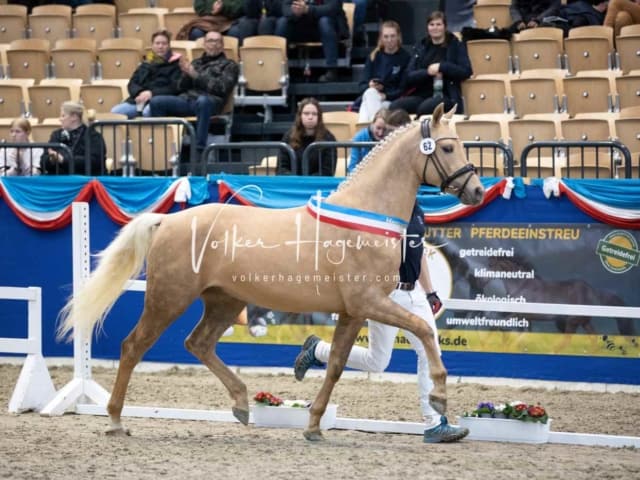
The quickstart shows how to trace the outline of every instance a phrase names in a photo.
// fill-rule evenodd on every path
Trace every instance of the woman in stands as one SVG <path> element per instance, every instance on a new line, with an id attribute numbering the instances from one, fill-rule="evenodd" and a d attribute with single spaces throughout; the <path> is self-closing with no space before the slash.
<path id="1" fill-rule="evenodd" d="M 178 93 L 177 83 L 181 75 L 179 63 L 180 55 L 172 52 L 170 46 L 171 34 L 165 30 L 154 32 L 151 38 L 151 50 L 147 55 L 145 61 L 139 65 L 133 74 L 128 84 L 129 96 L 126 101 L 112 107 L 111 112 L 125 115 L 130 119 L 140 115 L 147 117 L 151 116 L 149 102 L 154 95 L 174 95 Z"/>
<path id="2" fill-rule="evenodd" d="M 386 123 L 389 112 L 386 108 L 381 108 L 374 116 L 370 125 L 356 133 L 353 139 L 354 142 L 377 142 L 383 139 L 386 133 L 387 129 Z M 349 173 L 355 168 L 370 151 L 372 147 L 352 147 L 350 159 L 347 169 Z"/>
<path id="3" fill-rule="evenodd" d="M 435 11 L 427 18 L 427 28 L 428 36 L 416 45 L 404 79 L 404 87 L 409 95 L 400 98 L 391 103 L 390 109 L 403 109 L 410 113 L 418 115 L 430 115 L 440 102 L 444 102 L 447 111 L 457 105 L 457 113 L 463 113 L 461 82 L 469 78 L 472 74 L 472 69 L 465 45 L 446 29 L 446 19 L 442 11 Z"/>
<path id="4" fill-rule="evenodd" d="M 4 146 L 0 147 L 0 176 L 25 176 L 40 175 L 41 171 L 40 165 L 43 148 L 7 148 L 10 143 Z M 29 120 L 22 118 L 18 118 L 13 120 L 10 126 L 10 134 L 12 143 L 30 143 L 29 137 L 32 129 Z"/>
<path id="5" fill-rule="evenodd" d="M 366 59 L 363 81 L 359 84 L 363 93 L 354 103 L 354 107 L 359 108 L 359 122 L 369 122 L 373 120 L 375 114 L 383 107 L 388 108 L 390 102 L 399 98 L 402 92 L 402 82 L 405 71 L 411 58 L 408 52 L 402 48 L 402 36 L 400 26 L 396 21 L 385 21 L 382 25 L 379 36 L 377 46 Z"/>
<path id="6" fill-rule="evenodd" d="M 300 101 L 293 126 L 284 135 L 282 142 L 289 144 L 295 152 L 297 161 L 297 168 L 291 165 L 291 160 L 286 152 L 280 151 L 278 157 L 278 174 L 298 174 L 330 176 L 334 176 L 336 165 L 336 150 L 330 148 L 319 150 L 318 153 L 312 155 L 308 165 L 304 166 L 302 162 L 304 152 L 311 143 L 321 141 L 336 141 L 334 135 L 326 129 L 323 121 L 321 108 L 317 99 L 309 97 Z"/>

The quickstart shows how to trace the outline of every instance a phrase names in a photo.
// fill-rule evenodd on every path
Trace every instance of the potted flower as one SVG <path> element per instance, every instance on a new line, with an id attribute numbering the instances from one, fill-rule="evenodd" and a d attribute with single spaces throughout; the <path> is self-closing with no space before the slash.
<path id="1" fill-rule="evenodd" d="M 311 402 L 304 400 L 284 400 L 268 392 L 261 391 L 254 396 L 255 406 L 252 410 L 253 421 L 256 426 L 265 427 L 284 427 L 303 428 L 307 426 L 309 421 L 309 409 Z M 337 405 L 329 403 L 320 423 L 320 428 L 325 429 L 334 428 L 336 421 Z"/>
<path id="2" fill-rule="evenodd" d="M 547 412 L 540 404 L 531 405 L 521 401 L 514 401 L 509 403 L 496 404 L 489 402 L 480 402 L 473 411 L 464 413 L 459 419 L 460 425 L 467 427 L 470 431 L 469 439 L 532 443 L 544 443 L 548 441 L 550 422 Z"/>

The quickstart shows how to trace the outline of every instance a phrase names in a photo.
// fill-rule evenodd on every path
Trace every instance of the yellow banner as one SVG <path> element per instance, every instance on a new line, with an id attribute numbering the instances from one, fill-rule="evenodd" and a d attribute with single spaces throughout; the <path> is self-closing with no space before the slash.
<path id="1" fill-rule="evenodd" d="M 441 330 L 438 335 L 442 351 L 462 351 L 475 352 L 576 355 L 630 358 L 640 358 L 640 348 L 637 338 L 625 336 L 554 333 L 512 332 L 455 330 Z M 236 325 L 233 335 L 223 338 L 220 342 L 233 343 L 279 344 L 294 345 L 301 345 L 309 334 L 315 334 L 327 341 L 332 341 L 334 326 L 276 325 L 269 325 L 267 334 L 261 337 L 252 337 L 245 326 Z M 401 331 L 396 338 L 395 348 L 411 349 L 410 343 Z M 368 345 L 367 329 L 363 328 L 357 337 L 356 344 L 363 346 Z"/>

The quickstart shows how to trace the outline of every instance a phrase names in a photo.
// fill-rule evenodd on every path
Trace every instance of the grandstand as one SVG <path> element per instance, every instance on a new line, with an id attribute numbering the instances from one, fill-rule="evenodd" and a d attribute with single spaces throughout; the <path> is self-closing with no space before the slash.
<path id="1" fill-rule="evenodd" d="M 475 76 L 463 83 L 464 115 L 456 118 L 459 133 L 467 142 L 494 142 L 493 154 L 470 152 L 470 158 L 490 159 L 486 171 L 498 174 L 516 171 L 536 159 L 519 157 L 523 151 L 538 157 L 537 168 L 528 170 L 527 175 L 569 172 L 575 155 L 567 155 L 566 145 L 544 152 L 522 148 L 541 139 L 538 133 L 547 121 L 543 141 L 603 142 L 596 155 L 608 168 L 586 168 L 584 153 L 578 160 L 578 175 L 618 178 L 640 171 L 636 142 L 627 139 L 640 138 L 640 63 L 637 51 L 640 35 L 632 28 L 615 38 L 610 28 L 583 27 L 572 30 L 566 39 L 554 28 L 531 29 L 510 39 L 470 40 L 467 45 Z M 67 99 L 80 100 L 95 112 L 96 120 L 118 121 L 108 115 L 111 105 L 126 98 L 126 83 L 145 52 L 152 32 L 193 14 L 182 0 L 142 0 L 134 2 L 83 5 L 74 11 L 63 5 L 44 5 L 29 11 L 19 5 L 0 5 L 0 109 L 6 117 L 24 114 L 35 124 L 54 125 L 59 103 Z M 232 41 L 226 41 L 226 56 L 237 58 L 241 66 L 241 80 L 226 113 L 212 122 L 211 133 L 216 142 L 278 142 L 292 123 L 297 102 L 308 95 L 319 99 L 324 111 L 344 111 L 358 95 L 365 57 L 376 44 L 378 19 L 377 2 L 371 2 L 366 23 L 359 32 L 351 32 L 351 38 L 342 45 L 338 83 L 319 83 L 314 80 L 323 73 L 320 48 L 291 48 L 273 38 L 256 38 L 241 47 Z M 437 1 L 392 0 L 387 16 L 400 22 L 406 49 L 423 36 L 425 16 L 439 5 Z M 181 155 L 183 163 L 199 161 L 189 157 L 189 139 L 174 124 L 163 172 L 176 171 L 168 166 L 169 156 Z M 604 121 L 596 139 L 584 131 L 576 137 L 566 137 L 569 120 L 573 126 L 594 117 Z M 128 143 L 123 140 L 118 126 L 105 134 L 114 140 L 110 149 L 113 165 L 127 155 Z M 191 58 L 200 54 L 203 48 L 198 42 L 174 41 L 174 49 Z M 501 17 L 481 18 L 486 9 L 474 10 L 478 22 L 509 22 Z M 255 148 L 249 161 L 259 163 L 271 153 Z M 248 161 L 243 151 L 222 155 L 223 160 Z M 463 135 L 479 123 L 488 129 L 466 139 Z M 623 135 L 616 129 L 624 124 Z M 311 76 L 305 69 L 311 64 Z"/>

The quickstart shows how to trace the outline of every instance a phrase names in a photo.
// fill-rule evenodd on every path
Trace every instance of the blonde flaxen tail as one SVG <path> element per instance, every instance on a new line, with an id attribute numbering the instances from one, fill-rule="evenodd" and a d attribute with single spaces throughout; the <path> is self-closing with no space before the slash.
<path id="1" fill-rule="evenodd" d="M 125 226 L 107 248 L 98 255 L 100 259 L 97 267 L 77 293 L 71 297 L 62 310 L 60 316 L 60 322 L 57 333 L 58 339 L 70 339 L 72 330 L 80 330 L 86 335 L 90 335 L 96 325 L 100 330 L 106 315 L 122 292 L 126 282 L 139 276 L 151 244 L 153 233 L 165 215 L 154 213 L 145 213 L 137 217 Z"/>

